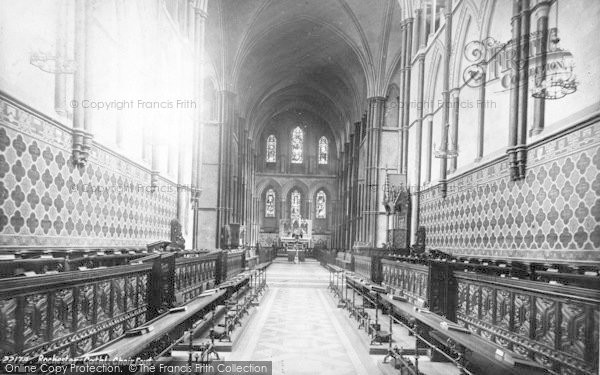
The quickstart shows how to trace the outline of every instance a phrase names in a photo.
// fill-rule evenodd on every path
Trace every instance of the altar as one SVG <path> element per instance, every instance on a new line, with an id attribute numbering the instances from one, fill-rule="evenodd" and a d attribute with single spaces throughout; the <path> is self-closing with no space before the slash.
<path id="1" fill-rule="evenodd" d="M 279 225 L 279 238 L 282 245 L 287 248 L 296 244 L 300 244 L 304 250 L 310 247 L 312 235 L 312 220 L 304 219 L 297 217 L 290 219 L 281 219 Z"/>

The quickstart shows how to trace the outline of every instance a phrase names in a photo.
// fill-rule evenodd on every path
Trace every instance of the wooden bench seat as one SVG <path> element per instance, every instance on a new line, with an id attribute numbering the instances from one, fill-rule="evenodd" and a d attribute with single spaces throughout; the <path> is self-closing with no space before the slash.
<path id="1" fill-rule="evenodd" d="M 152 326 L 153 330 L 145 334 L 137 336 L 122 336 L 98 348 L 88 355 L 92 356 L 95 354 L 104 353 L 108 360 L 117 356 L 124 358 L 133 358 L 145 348 L 153 342 L 159 339 L 170 332 L 174 328 L 188 320 L 203 310 L 208 309 L 220 300 L 225 296 L 225 291 L 221 290 L 209 296 L 199 297 L 186 304 L 187 310 L 176 313 L 166 313 L 146 323 L 142 326 Z"/>

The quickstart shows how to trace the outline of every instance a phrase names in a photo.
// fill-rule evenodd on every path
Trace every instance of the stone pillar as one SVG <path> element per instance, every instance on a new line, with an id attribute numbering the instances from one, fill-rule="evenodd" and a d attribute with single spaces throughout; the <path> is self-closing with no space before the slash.
<path id="1" fill-rule="evenodd" d="M 520 73 L 518 66 L 520 63 L 520 30 L 521 26 L 520 11 L 520 0 L 513 0 L 513 14 L 511 19 L 512 35 L 512 57 L 511 72 L 512 80 L 511 78 L 509 117 L 509 140 L 507 150 L 509 167 L 511 180 L 518 180 L 518 173 L 516 149 L 518 138 L 519 106 L 519 77 Z"/>
<path id="2" fill-rule="evenodd" d="M 155 126 L 151 131 L 151 138 L 150 136 L 151 142 L 151 179 L 150 183 L 152 191 L 154 192 L 158 185 L 158 180 L 160 165 L 159 141 L 160 137 L 158 133 L 159 133 L 159 129 Z"/>
<path id="3" fill-rule="evenodd" d="M 408 168 L 408 153 L 409 137 L 408 135 L 410 122 L 410 96 L 412 61 L 412 53 L 411 53 L 413 33 L 413 19 L 410 18 L 406 20 L 405 44 L 406 48 L 405 58 L 404 84 L 403 82 L 404 90 L 403 101 L 405 109 L 403 113 L 402 127 L 403 137 L 403 144 L 402 149 L 403 153 L 401 173 L 407 174 Z M 417 15 L 419 14 L 420 10 L 417 10 Z"/>
<path id="4" fill-rule="evenodd" d="M 539 66 L 543 68 L 539 70 L 539 78 L 535 77 L 540 83 L 546 80 L 546 72 L 545 67 L 547 63 L 548 29 L 548 17 L 551 1 L 543 1 L 537 4 L 537 12 L 538 16 L 537 21 L 537 31 L 540 37 L 536 54 L 539 58 Z M 537 135 L 543 131 L 545 124 L 545 99 L 541 98 L 535 98 L 534 103 L 533 126 L 530 132 L 533 135 Z"/>
<path id="5" fill-rule="evenodd" d="M 124 127 L 128 125 L 123 120 L 123 115 L 118 114 L 115 118 L 115 144 L 118 149 L 125 149 L 124 140 Z M 117 35 L 124 35 L 125 16 L 124 11 L 124 6 L 123 2 L 117 1 L 115 4 Z M 119 57 L 116 59 L 117 81 L 114 85 L 118 87 L 124 81 L 123 76 L 124 72 L 123 59 L 121 56 L 125 53 L 123 44 L 118 44 Z M 114 92 L 115 96 L 118 93 Z"/>
<path id="6" fill-rule="evenodd" d="M 442 158 L 440 160 L 440 179 L 439 177 L 440 190 L 442 197 L 446 198 L 447 188 L 447 163 L 448 139 L 450 100 L 450 89 L 449 85 L 450 73 L 450 63 L 452 48 L 452 0 L 446 0 L 445 11 L 445 46 L 443 66 L 443 86 L 442 90 L 443 102 L 442 117 L 440 150 L 442 154 Z"/>
<path id="7" fill-rule="evenodd" d="M 219 99 L 219 121 L 220 125 L 219 138 L 219 155 L 218 182 L 219 186 L 217 204 L 217 220 L 218 226 L 217 230 L 219 234 L 222 228 L 231 222 L 231 211 L 232 171 L 232 130 L 235 126 L 234 99 L 234 94 L 229 91 L 221 91 L 218 93 Z M 220 235 L 217 238 L 217 248 L 220 248 Z"/>
<path id="8" fill-rule="evenodd" d="M 188 16 L 192 19 L 189 21 L 190 29 L 193 33 L 194 57 L 194 71 L 193 75 L 194 89 L 194 98 L 196 102 L 196 109 L 194 113 L 193 129 L 192 134 L 192 190 L 193 218 L 193 226 L 192 245 L 194 250 L 199 249 L 200 243 L 199 238 L 200 214 L 199 199 L 201 191 L 201 179 L 203 144 L 203 110 L 202 106 L 203 100 L 203 90 L 204 86 L 203 81 L 204 74 L 203 69 L 204 61 L 205 29 L 207 14 L 207 0 L 198 0 L 189 3 L 194 9 L 188 9 Z"/>
<path id="9" fill-rule="evenodd" d="M 426 132 L 425 150 L 424 154 L 426 158 L 425 166 L 425 170 L 424 183 L 427 184 L 431 182 L 431 175 L 432 159 L 433 151 L 432 147 L 433 125 L 433 116 L 431 113 L 430 116 L 431 116 L 427 122 Z"/>
<path id="10" fill-rule="evenodd" d="M 484 143 L 485 121 L 486 86 L 486 67 L 484 64 L 481 77 L 481 85 L 479 88 L 479 100 L 478 117 L 477 140 L 477 152 L 475 162 L 481 161 L 484 151 Z"/>
<path id="11" fill-rule="evenodd" d="M 530 0 L 521 0 L 521 50 L 519 82 L 519 108 L 518 129 L 516 150 L 517 156 L 518 179 L 525 179 L 527 159 L 528 108 L 529 92 L 529 63 L 530 31 Z"/>
<path id="12" fill-rule="evenodd" d="M 417 103 L 421 103 L 417 110 L 417 121 L 414 126 L 415 136 L 415 164 L 414 187 L 411 193 L 412 199 L 410 243 L 414 245 L 416 241 L 416 235 L 419 225 L 420 196 L 421 180 L 421 141 L 422 133 L 423 111 L 424 73 L 425 74 L 424 60 L 425 56 L 422 52 L 417 58 L 418 72 Z"/>
<path id="13" fill-rule="evenodd" d="M 397 125 L 399 129 L 398 135 L 399 139 L 398 168 L 401 174 L 402 172 L 404 149 L 404 139 L 405 133 L 403 127 L 403 121 L 405 108 L 404 97 L 405 71 L 406 37 L 406 21 L 401 21 L 400 48 L 400 80 L 399 91 L 398 114 L 398 123 Z"/>
<path id="14" fill-rule="evenodd" d="M 355 124 L 355 130 L 353 150 L 353 192 L 352 196 L 353 204 L 353 219 L 350 237 L 350 245 L 353 246 L 355 242 L 359 240 L 360 236 L 359 216 L 361 215 L 360 207 L 361 209 L 360 192 L 360 187 L 358 178 L 359 160 L 359 148 L 361 137 L 361 123 L 360 121 Z"/>
<path id="15" fill-rule="evenodd" d="M 66 75 L 65 68 L 67 60 L 67 14 L 68 16 L 67 0 L 58 0 L 58 3 L 56 15 L 56 24 L 57 28 L 56 35 L 56 53 L 55 62 L 56 66 L 55 79 L 55 111 L 62 116 L 67 116 L 66 99 Z"/>
<path id="16" fill-rule="evenodd" d="M 74 74 L 74 84 L 73 91 L 74 103 L 77 104 L 73 110 L 73 153 L 72 155 L 74 164 L 80 166 L 85 165 L 88 155 L 84 149 L 85 123 L 84 109 L 82 103 L 86 98 L 85 87 L 86 75 L 85 71 L 86 65 L 86 38 L 87 28 L 86 22 L 89 4 L 86 0 L 75 0 L 75 28 L 74 57 L 76 66 Z"/>
<path id="17" fill-rule="evenodd" d="M 451 137 L 450 142 L 451 146 L 451 150 L 458 150 L 459 113 L 459 109 L 460 105 L 459 94 L 457 90 L 453 99 L 452 112 Z M 449 173 L 454 173 L 457 169 L 457 160 L 458 154 L 450 159 Z"/>
<path id="18" fill-rule="evenodd" d="M 382 162 L 383 158 L 382 140 L 385 109 L 385 97 L 375 97 L 374 110 L 375 110 L 373 123 L 374 145 L 374 154 L 373 167 L 374 177 L 372 183 L 374 192 L 372 209 L 372 221 L 370 230 L 373 238 L 372 242 L 374 247 L 380 247 L 385 240 L 385 223 L 381 221 L 381 216 L 385 214 L 385 210 L 382 203 L 383 196 L 382 189 L 386 174 L 385 167 Z"/>

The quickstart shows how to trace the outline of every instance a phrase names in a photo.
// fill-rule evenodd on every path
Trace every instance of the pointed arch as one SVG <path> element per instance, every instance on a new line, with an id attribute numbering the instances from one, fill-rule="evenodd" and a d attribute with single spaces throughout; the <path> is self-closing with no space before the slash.
<path id="1" fill-rule="evenodd" d="M 273 188 L 270 188 L 266 191 L 265 196 L 265 217 L 269 217 L 273 218 L 276 217 L 276 196 L 275 192 Z"/>
<path id="2" fill-rule="evenodd" d="M 265 158 L 267 163 L 276 163 L 277 159 L 277 139 L 275 135 L 274 134 L 270 134 L 267 138 L 266 143 L 265 154 Z"/>
<path id="3" fill-rule="evenodd" d="M 326 219 L 327 217 L 327 196 L 326 192 L 322 189 L 317 192 L 316 196 L 315 213 L 315 218 L 318 219 Z"/>
<path id="4" fill-rule="evenodd" d="M 290 195 L 290 218 L 292 219 L 301 218 L 302 216 L 302 205 L 303 203 L 302 194 L 299 189 L 295 188 L 291 190 Z"/>
<path id="5" fill-rule="evenodd" d="M 296 126 L 292 131 L 290 142 L 291 160 L 291 164 L 302 164 L 304 160 L 303 156 L 304 152 L 304 131 L 300 126 Z"/>
<path id="6" fill-rule="evenodd" d="M 325 136 L 321 136 L 318 142 L 318 164 L 325 165 L 327 165 L 329 160 L 329 141 L 327 137 Z"/>

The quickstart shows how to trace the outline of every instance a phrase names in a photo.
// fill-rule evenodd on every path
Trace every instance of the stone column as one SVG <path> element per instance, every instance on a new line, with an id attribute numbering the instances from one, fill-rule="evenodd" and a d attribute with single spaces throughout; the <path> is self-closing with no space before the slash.
<path id="1" fill-rule="evenodd" d="M 443 92 L 442 90 L 443 102 L 441 132 L 442 130 L 440 150 L 442 154 L 442 158 L 440 160 L 440 179 L 439 177 L 440 190 L 442 197 L 446 198 L 447 188 L 447 163 L 448 139 L 450 100 L 450 89 L 449 85 L 450 73 L 450 63 L 452 48 L 452 0 L 446 0 L 445 11 L 445 48 L 443 66 Z"/>
<path id="2" fill-rule="evenodd" d="M 529 76 L 530 18 L 530 0 L 521 0 L 522 7 L 521 10 L 521 50 L 519 84 L 519 110 L 518 129 L 516 150 L 517 156 L 518 179 L 525 179 L 527 159 L 528 108 L 529 94 Z"/>
<path id="3" fill-rule="evenodd" d="M 537 4 L 537 12 L 538 16 L 537 21 L 537 31 L 540 36 L 540 39 L 538 43 L 538 49 L 536 55 L 539 56 L 539 77 L 536 77 L 539 83 L 545 81 L 546 77 L 547 52 L 548 40 L 548 17 L 551 1 L 543 1 Z M 531 135 L 537 135 L 543 131 L 545 124 L 545 99 L 541 98 L 535 98 L 534 103 L 533 126 L 531 130 Z"/>
<path id="4" fill-rule="evenodd" d="M 404 87 L 403 101 L 405 109 L 403 113 L 402 127 L 403 137 L 403 145 L 402 149 L 403 153 L 401 173 L 407 174 L 408 168 L 408 155 L 409 137 L 408 135 L 410 122 L 410 102 L 412 59 L 413 54 L 411 54 L 413 34 L 413 18 L 406 19 L 405 47 L 406 53 L 404 54 L 405 60 L 404 66 L 405 66 L 403 85 Z M 420 12 L 420 10 L 417 10 L 417 19 Z M 414 44 L 417 45 L 418 41 Z"/>
<path id="5" fill-rule="evenodd" d="M 457 90 L 453 99 L 452 112 L 452 122 L 451 127 L 452 127 L 450 143 L 451 145 L 451 150 L 458 150 L 459 113 L 459 109 L 460 105 L 459 94 Z M 449 173 L 454 173 L 457 169 L 457 155 L 450 159 Z"/>
<path id="6" fill-rule="evenodd" d="M 194 26 L 189 28 L 193 33 L 194 57 L 194 71 L 193 75 L 194 89 L 194 98 L 196 102 L 196 109 L 194 116 L 192 138 L 192 201 L 194 213 L 193 214 L 193 250 L 199 249 L 199 198 L 201 191 L 201 182 L 203 134 L 202 124 L 203 118 L 203 90 L 204 86 L 203 81 L 204 74 L 203 69 L 204 61 L 205 29 L 207 14 L 207 0 L 197 0 L 189 3 L 193 7 L 193 11 L 188 10 L 188 15 L 191 19 L 189 24 Z M 216 237 L 219 238 L 219 232 Z"/>
<path id="7" fill-rule="evenodd" d="M 150 137 L 151 141 L 151 179 L 150 183 L 152 191 L 154 192 L 158 185 L 158 179 L 160 166 L 159 141 L 160 137 L 159 135 L 159 131 L 156 126 L 151 129 L 151 133 L 152 133 Z"/>
<path id="8" fill-rule="evenodd" d="M 383 232 L 385 229 L 384 222 L 383 224 L 379 217 L 385 213 L 382 202 L 383 197 L 382 190 L 382 186 L 385 181 L 385 176 L 386 172 L 382 162 L 383 156 L 382 142 L 384 118 L 385 97 L 378 97 L 373 99 L 375 100 L 374 110 L 373 133 L 375 137 L 374 144 L 374 154 L 373 167 L 374 177 L 372 183 L 374 191 L 372 210 L 372 221 L 370 230 L 373 234 L 373 247 L 379 247 L 385 240 L 385 235 Z"/>
<path id="9" fill-rule="evenodd" d="M 423 107 L 424 77 L 425 72 L 424 61 L 425 55 L 422 53 L 417 56 L 418 74 L 417 103 L 421 103 L 417 110 L 417 121 L 414 126 L 415 136 L 415 165 L 414 186 L 411 192 L 412 199 L 411 222 L 411 238 L 410 242 L 413 246 L 416 241 L 416 235 L 419 225 L 420 196 L 421 180 L 421 139 L 422 135 Z"/>
<path id="10" fill-rule="evenodd" d="M 128 124 L 123 121 L 123 115 L 119 114 L 115 118 L 115 144 L 118 149 L 124 149 L 124 127 Z M 123 46 L 124 40 L 128 40 L 125 36 L 119 43 L 117 47 L 119 52 L 119 56 L 116 60 L 117 80 L 115 84 L 118 87 L 124 81 L 123 76 L 124 71 L 123 60 L 124 49 L 129 46 Z M 124 35 L 124 25 L 126 21 L 124 11 L 124 3 L 121 1 L 115 1 L 115 7 L 116 19 L 117 35 Z M 113 94 L 117 95 L 116 90 Z M 132 100 L 132 98 L 128 98 L 126 99 Z"/>
<path id="11" fill-rule="evenodd" d="M 87 153 L 84 149 L 85 125 L 85 112 L 82 104 L 86 97 L 85 87 L 86 79 L 86 41 L 87 27 L 86 22 L 89 4 L 86 0 L 75 0 L 75 28 L 74 57 L 76 66 L 74 74 L 74 83 L 73 92 L 74 102 L 76 105 L 73 111 L 73 163 L 79 166 L 85 165 L 87 158 Z"/>
<path id="12" fill-rule="evenodd" d="M 55 111 L 62 116 L 67 115 L 66 100 L 66 74 L 65 70 L 67 59 L 67 14 L 68 16 L 67 0 L 59 0 L 58 3 L 56 17 L 56 25 L 57 29 L 56 34 L 56 53 L 55 62 L 56 66 L 55 79 Z"/>
<path id="13" fill-rule="evenodd" d="M 481 77 L 481 85 L 479 88 L 479 100 L 478 117 L 477 140 L 477 152 L 475 162 L 478 162 L 482 160 L 484 149 L 484 143 L 485 121 L 486 86 L 486 67 L 484 64 Z"/>
<path id="14" fill-rule="evenodd" d="M 519 76 L 520 74 L 518 66 L 520 63 L 520 30 L 521 26 L 520 11 L 520 0 L 513 0 L 513 14 L 511 20 L 512 34 L 511 47 L 512 54 L 511 75 L 512 75 L 510 92 L 509 123 L 509 140 L 507 150 L 509 167 L 511 180 L 518 180 L 518 171 L 516 149 L 518 138 L 519 106 Z"/>
<path id="15" fill-rule="evenodd" d="M 400 77 L 398 111 L 398 123 L 397 125 L 399 129 L 398 135 L 399 139 L 398 168 L 399 172 L 402 173 L 404 149 L 404 138 L 405 134 L 403 126 L 404 111 L 408 109 L 408 107 L 405 109 L 404 97 L 405 71 L 406 37 L 406 21 L 401 21 L 400 48 Z"/>
<path id="16" fill-rule="evenodd" d="M 425 150 L 424 154 L 426 158 L 425 167 L 425 173 L 424 180 L 425 184 L 431 183 L 431 175 L 432 159 L 433 151 L 432 147 L 433 125 L 433 116 L 431 113 L 430 116 L 431 116 L 427 122 L 426 132 Z"/>

